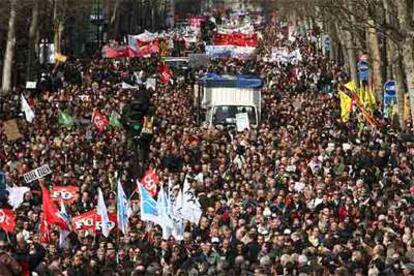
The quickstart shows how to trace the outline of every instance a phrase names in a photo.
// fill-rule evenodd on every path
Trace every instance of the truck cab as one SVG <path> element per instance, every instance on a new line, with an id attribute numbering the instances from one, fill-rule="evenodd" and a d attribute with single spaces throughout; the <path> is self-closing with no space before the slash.
<path id="1" fill-rule="evenodd" d="M 209 73 L 202 80 L 201 108 L 205 114 L 205 119 L 204 124 L 213 127 L 218 125 L 227 126 L 236 126 L 239 115 L 242 113 L 247 120 L 249 126 L 255 127 L 260 123 L 261 115 L 261 89 L 263 85 L 262 80 L 256 77 L 248 75 L 231 76 L 229 75 L 218 75 Z"/>

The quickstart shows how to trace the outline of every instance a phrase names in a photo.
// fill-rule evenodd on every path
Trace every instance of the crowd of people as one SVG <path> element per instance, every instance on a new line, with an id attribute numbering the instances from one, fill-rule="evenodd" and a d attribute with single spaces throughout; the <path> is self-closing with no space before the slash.
<path id="1" fill-rule="evenodd" d="M 182 241 L 162 239 L 161 228 L 141 221 L 137 194 L 131 196 L 135 213 L 129 220 L 129 231 L 125 236 L 114 229 L 109 237 L 72 232 L 63 246 L 59 246 L 59 231 L 52 231 L 46 244 L 39 239 L 39 223 L 42 215 L 40 186 L 38 180 L 27 184 L 21 175 L 46 163 L 54 173 L 42 179 L 46 185 L 74 185 L 80 188 L 75 202 L 66 208 L 72 217 L 96 208 L 98 187 L 102 187 L 109 213 L 116 210 L 116 175 L 120 178 L 129 197 L 137 186 L 130 170 L 134 154 L 127 146 L 127 136 L 123 129 L 109 126 L 101 133 L 89 121 L 96 108 L 109 117 L 114 110 L 121 114 L 122 109 L 141 89 L 122 89 L 120 83 L 138 72 L 143 79 L 158 75 L 159 58 L 122 60 L 70 60 L 62 65 L 57 91 L 49 91 L 47 86 L 35 92 L 23 91 L 35 111 L 35 120 L 30 124 L 20 115 L 19 97 L 9 96 L 3 103 L 2 121 L 18 117 L 18 125 L 23 138 L 9 142 L 2 128 L 2 167 L 8 185 L 30 186 L 31 191 L 25 194 L 24 202 L 16 211 L 16 226 L 13 234 L 0 233 L 0 275 L 9 275 L 144 275 L 410 275 L 414 274 L 413 199 L 410 189 L 412 185 L 414 147 L 410 125 L 403 132 L 385 121 L 380 129 L 366 124 L 361 126 L 360 117 L 354 115 L 348 123 L 341 122 L 338 95 L 321 91 L 326 84 L 340 85 L 347 78 L 340 67 L 333 66 L 305 36 L 297 37 L 295 42 L 288 41 L 278 25 L 268 25 L 264 31 L 263 46 L 255 61 L 218 60 L 211 63 L 208 70 L 219 73 L 251 73 L 266 81 L 262 91 L 262 119 L 258 127 L 241 132 L 221 127 L 209 128 L 198 125 L 194 101 L 194 76 L 206 73 L 173 71 L 174 81 L 165 85 L 158 83 L 155 90 L 150 90 L 152 104 L 155 108 L 154 138 L 151 143 L 148 164 L 155 169 L 162 185 L 167 185 L 169 179 L 179 187 L 187 176 L 203 175 L 203 180 L 191 181 L 192 188 L 199 199 L 203 212 L 199 224 L 186 224 Z M 297 65 L 265 62 L 266 49 L 288 42 L 291 48 L 299 47 L 304 58 Z M 64 110 L 77 120 L 75 126 L 68 128 L 58 123 L 58 110 Z M 4 201 L 2 208 L 11 208 Z"/>

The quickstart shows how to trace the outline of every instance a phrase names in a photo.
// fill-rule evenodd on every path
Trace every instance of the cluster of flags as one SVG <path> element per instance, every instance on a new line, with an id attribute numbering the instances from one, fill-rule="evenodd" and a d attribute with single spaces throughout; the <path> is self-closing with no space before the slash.
<path id="1" fill-rule="evenodd" d="M 63 246 L 67 237 L 71 232 L 90 231 L 96 235 L 98 231 L 107 238 L 116 225 L 123 234 L 128 233 L 129 219 L 133 213 L 130 202 L 125 193 L 119 178 L 117 184 L 117 214 L 108 213 L 102 189 L 98 187 L 98 200 L 96 209 L 88 211 L 75 217 L 71 217 L 66 210 L 65 204 L 73 203 L 74 194 L 80 190 L 76 186 L 54 186 L 50 191 L 41 183 L 43 215 L 40 222 L 39 233 L 40 241 L 48 243 L 52 227 L 59 229 L 60 237 L 60 246 Z M 169 180 L 167 193 L 164 191 L 164 187 L 159 185 L 159 180 L 154 170 L 150 169 L 142 179 L 137 182 L 137 190 L 140 196 L 140 215 L 142 221 L 148 221 L 160 225 L 162 229 L 163 238 L 168 239 L 171 235 L 178 240 L 183 240 L 184 225 L 187 221 L 198 224 L 202 214 L 201 206 L 198 199 L 192 190 L 186 176 L 182 189 L 174 189 L 171 179 Z M 0 227 L 7 232 L 13 232 L 15 225 L 15 210 L 23 203 L 25 193 L 30 191 L 30 187 L 6 187 L 9 194 L 8 200 L 13 209 L 0 209 Z"/>
<path id="2" fill-rule="evenodd" d="M 99 132 L 101 132 L 109 125 L 114 127 L 121 128 L 122 126 L 121 122 L 120 121 L 120 114 L 115 111 L 112 112 L 110 118 L 108 119 L 101 111 L 97 110 L 95 110 L 92 115 L 91 121 L 97 128 Z M 75 121 L 73 117 L 66 111 L 59 110 L 58 117 L 58 122 L 63 126 L 69 128 L 73 127 L 75 125 Z"/>
<path id="3" fill-rule="evenodd" d="M 120 114 L 113 110 L 109 119 L 100 111 L 97 108 L 92 115 L 91 121 L 97 128 L 101 133 L 105 129 L 108 124 L 114 127 L 121 128 L 122 126 L 120 119 Z M 25 114 L 25 118 L 27 122 L 32 123 L 35 117 L 35 113 L 32 106 L 30 106 L 27 100 L 24 95 L 21 95 L 21 111 Z M 58 115 L 58 120 L 59 124 L 67 128 L 71 128 L 75 125 L 75 121 L 73 117 L 66 111 L 59 110 Z M 164 73 L 165 77 L 168 77 L 168 83 L 171 76 L 171 74 L 168 67 L 166 73 Z"/>
<path id="4" fill-rule="evenodd" d="M 141 221 L 149 221 L 161 226 L 163 238 L 168 239 L 171 235 L 177 240 L 183 240 L 184 224 L 188 221 L 194 223 L 198 223 L 202 214 L 201 206 L 198 199 L 192 191 L 187 177 L 186 176 L 183 186 L 183 190 L 179 189 L 176 195 L 173 190 L 173 186 L 171 180 L 169 180 L 168 193 L 166 193 L 161 185 L 158 195 L 157 200 L 154 199 L 144 186 L 138 183 L 138 188 L 140 196 Z"/>
<path id="5" fill-rule="evenodd" d="M 350 81 L 344 85 L 349 94 L 339 88 L 338 94 L 340 99 L 341 115 L 341 121 L 346 122 L 350 120 L 350 116 L 353 111 L 354 106 L 358 108 L 363 116 L 370 124 L 374 126 L 378 126 L 379 124 L 372 114 L 375 110 L 377 106 L 376 98 L 372 89 L 362 86 L 359 89 L 354 81 Z"/>

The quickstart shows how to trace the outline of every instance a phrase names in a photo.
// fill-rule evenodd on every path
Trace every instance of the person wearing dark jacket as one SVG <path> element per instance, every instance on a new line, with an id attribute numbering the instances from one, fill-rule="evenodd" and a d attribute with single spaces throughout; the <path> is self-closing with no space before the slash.
<path id="1" fill-rule="evenodd" d="M 0 240 L 0 274 L 6 276 L 14 276 L 21 275 L 22 271 L 22 268 L 18 262 L 11 256 L 9 252 L 7 252 L 7 244 L 4 240 Z"/>
<path id="2" fill-rule="evenodd" d="M 44 247 L 38 243 L 34 243 L 29 247 L 24 239 L 17 240 L 16 250 L 12 255 L 15 260 L 19 263 L 22 269 L 21 275 L 26 276 L 30 276 L 31 274 L 42 261 L 46 255 L 46 251 Z"/>

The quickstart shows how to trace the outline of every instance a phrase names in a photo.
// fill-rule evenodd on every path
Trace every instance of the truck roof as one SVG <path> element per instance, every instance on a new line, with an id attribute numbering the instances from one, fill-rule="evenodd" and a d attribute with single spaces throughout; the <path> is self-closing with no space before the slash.
<path id="1" fill-rule="evenodd" d="M 261 88 L 263 85 L 263 81 L 259 77 L 252 75 L 220 75 L 213 73 L 208 73 L 201 79 L 205 87 L 226 87 L 249 88 Z"/>

